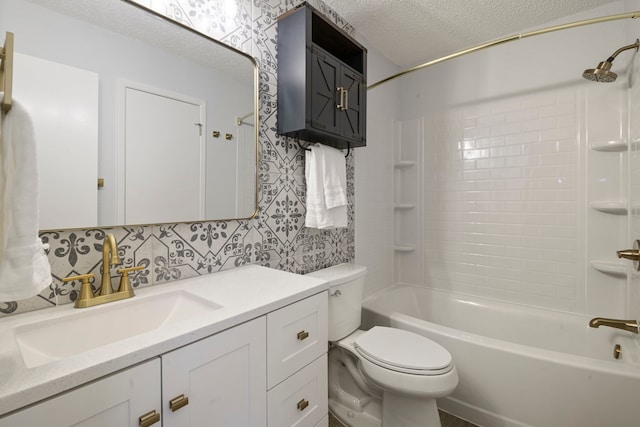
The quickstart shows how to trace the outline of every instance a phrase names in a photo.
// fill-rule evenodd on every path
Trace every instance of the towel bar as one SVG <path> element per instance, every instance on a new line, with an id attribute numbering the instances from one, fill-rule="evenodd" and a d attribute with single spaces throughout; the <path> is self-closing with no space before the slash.
<path id="1" fill-rule="evenodd" d="M 310 148 L 307 147 L 302 145 L 299 139 L 297 139 L 298 145 L 306 151 L 310 151 Z M 348 143 L 347 149 L 347 153 L 345 154 L 345 158 L 347 158 L 349 156 L 350 152 L 350 143 Z"/>

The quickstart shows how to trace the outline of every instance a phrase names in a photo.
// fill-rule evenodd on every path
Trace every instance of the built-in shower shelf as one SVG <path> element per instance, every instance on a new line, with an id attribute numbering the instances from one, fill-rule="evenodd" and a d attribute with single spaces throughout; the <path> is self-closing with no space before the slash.
<path id="1" fill-rule="evenodd" d="M 626 202 L 618 201 L 595 201 L 590 204 L 592 209 L 602 212 L 610 214 L 621 215 L 626 215 L 628 211 Z"/>
<path id="2" fill-rule="evenodd" d="M 394 209 L 397 210 L 410 210 L 415 208 L 415 204 L 407 203 L 398 203 L 394 205 Z"/>
<path id="3" fill-rule="evenodd" d="M 394 247 L 393 248 L 395 252 L 403 253 L 407 253 L 412 252 L 416 250 L 416 246 L 414 245 L 394 245 Z"/>
<path id="4" fill-rule="evenodd" d="M 394 168 L 399 169 L 401 169 L 413 167 L 417 164 L 416 163 L 415 161 L 406 160 L 402 160 L 394 163 Z"/>
<path id="5" fill-rule="evenodd" d="M 619 276 L 626 276 L 626 263 L 615 260 L 592 260 L 590 264 L 595 269 L 603 273 Z"/>
<path id="6" fill-rule="evenodd" d="M 591 149 L 595 151 L 608 152 L 620 152 L 627 151 L 628 147 L 626 141 L 607 141 L 609 142 L 592 144 Z"/>

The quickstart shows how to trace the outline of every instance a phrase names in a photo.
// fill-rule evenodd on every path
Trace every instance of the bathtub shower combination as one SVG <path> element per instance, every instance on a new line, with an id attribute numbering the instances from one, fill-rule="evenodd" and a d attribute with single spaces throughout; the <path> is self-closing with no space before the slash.
<path id="1" fill-rule="evenodd" d="M 382 325 L 408 330 L 426 336 L 446 348 L 451 354 L 459 373 L 459 383 L 452 395 L 438 401 L 438 406 L 449 413 L 486 427 L 550 427 L 554 426 L 573 427 L 636 426 L 640 419 L 639 391 L 640 387 L 640 351 L 635 335 L 618 329 L 589 327 L 589 318 L 585 316 L 474 297 L 410 285 L 395 285 L 366 300 L 363 305 L 363 328 Z M 613 357 L 617 345 L 620 349 L 619 360 Z"/>

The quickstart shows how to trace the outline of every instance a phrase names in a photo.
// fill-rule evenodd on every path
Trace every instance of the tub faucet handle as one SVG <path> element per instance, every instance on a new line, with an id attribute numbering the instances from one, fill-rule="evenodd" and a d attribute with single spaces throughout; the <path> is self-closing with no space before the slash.
<path id="1" fill-rule="evenodd" d="M 636 261 L 640 260 L 640 251 L 631 249 L 626 249 L 628 250 L 621 250 L 617 251 L 617 254 L 618 258 L 622 258 L 631 260 Z"/>
<path id="2" fill-rule="evenodd" d="M 633 261 L 634 268 L 638 271 L 640 271 L 640 240 L 635 240 L 633 245 L 633 249 L 620 250 L 616 252 L 618 257 L 622 259 L 627 259 Z"/>

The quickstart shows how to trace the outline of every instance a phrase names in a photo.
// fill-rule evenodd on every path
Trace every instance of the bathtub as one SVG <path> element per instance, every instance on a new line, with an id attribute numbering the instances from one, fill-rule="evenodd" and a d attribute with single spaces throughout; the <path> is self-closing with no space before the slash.
<path id="1" fill-rule="evenodd" d="M 640 426 L 640 352 L 636 334 L 606 327 L 588 328 L 589 317 L 468 296 L 411 285 L 395 285 L 363 301 L 363 330 L 375 325 L 391 326 L 416 332 L 438 342 L 451 353 L 459 374 L 459 385 L 450 397 L 438 401 L 438 406 L 445 411 L 481 426 L 492 427 L 623 427 Z M 613 353 L 615 344 L 622 346 L 621 358 L 614 360 Z"/>

